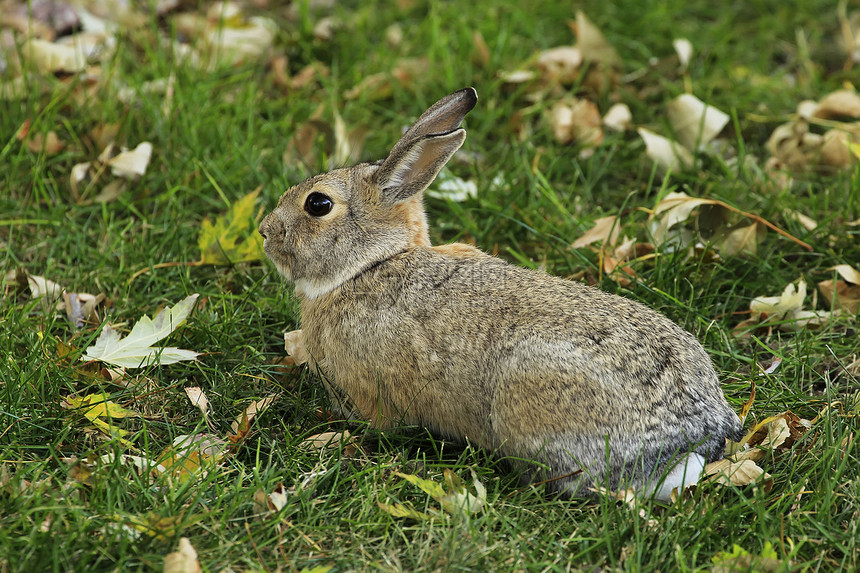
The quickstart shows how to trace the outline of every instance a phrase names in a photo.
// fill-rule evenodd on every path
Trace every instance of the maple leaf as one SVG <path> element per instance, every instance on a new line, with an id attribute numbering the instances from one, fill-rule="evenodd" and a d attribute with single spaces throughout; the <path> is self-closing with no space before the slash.
<path id="1" fill-rule="evenodd" d="M 199 354 L 193 351 L 170 347 L 159 348 L 151 346 L 166 337 L 183 323 L 194 307 L 198 294 L 192 294 L 171 308 L 165 308 L 152 319 L 147 316 L 142 317 L 125 338 L 121 338 L 119 333 L 109 325 L 105 326 L 95 345 L 88 347 L 82 360 L 97 360 L 116 366 L 128 368 L 141 368 L 155 363 L 169 364 L 184 360 L 194 360 Z"/>
<path id="2" fill-rule="evenodd" d="M 207 219 L 202 222 L 198 243 L 201 253 L 201 264 L 228 265 L 264 259 L 263 242 L 262 238 L 256 230 L 257 226 L 254 211 L 255 200 L 261 188 L 258 188 L 235 202 L 225 214 L 217 218 L 214 224 Z"/>

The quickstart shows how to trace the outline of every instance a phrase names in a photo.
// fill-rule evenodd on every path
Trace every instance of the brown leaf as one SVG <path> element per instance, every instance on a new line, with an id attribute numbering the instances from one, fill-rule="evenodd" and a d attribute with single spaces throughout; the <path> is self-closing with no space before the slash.
<path id="1" fill-rule="evenodd" d="M 231 425 L 232 434 L 226 438 L 234 444 L 243 442 L 251 434 L 251 425 L 256 416 L 261 413 L 280 397 L 276 395 L 255 401 L 248 405 Z"/>
<path id="2" fill-rule="evenodd" d="M 625 104 L 621 103 L 615 103 L 602 118 L 603 124 L 607 129 L 615 131 L 621 132 L 631 128 L 632 124 L 632 114 L 629 107 Z"/>
<path id="3" fill-rule="evenodd" d="M 472 33 L 473 46 L 472 59 L 480 66 L 485 68 L 489 66 L 491 59 L 491 52 L 483 36 L 480 31 L 476 30 Z"/>
<path id="4" fill-rule="evenodd" d="M 850 285 L 844 281 L 828 279 L 818 283 L 819 290 L 832 309 L 842 308 L 850 314 L 856 314 L 860 305 L 860 285 Z"/>
<path id="5" fill-rule="evenodd" d="M 612 45 L 608 42 L 602 33 L 585 15 L 583 11 L 579 10 L 576 13 L 576 19 L 575 23 L 569 23 L 577 36 L 577 46 L 581 52 L 583 59 L 603 64 L 609 67 L 615 66 L 621 63 L 621 61 Z"/>
<path id="6" fill-rule="evenodd" d="M 285 507 L 290 494 L 295 493 L 286 488 L 283 483 L 278 483 L 269 494 L 258 488 L 253 497 L 256 514 L 276 513 Z"/>
<path id="7" fill-rule="evenodd" d="M 788 449 L 792 446 L 811 428 L 812 424 L 809 420 L 802 419 L 790 411 L 768 417 L 755 425 L 732 449 L 736 450 L 729 457 L 736 462 L 745 459 L 759 460 L 765 455 L 763 450 L 782 451 Z"/>
<path id="8" fill-rule="evenodd" d="M 179 541 L 179 546 L 178 551 L 172 552 L 165 556 L 163 569 L 164 573 L 202 573 L 202 569 L 198 561 L 197 552 L 186 537 L 181 537 Z"/>
<path id="9" fill-rule="evenodd" d="M 285 350 L 293 359 L 293 363 L 296 365 L 304 364 L 310 361 L 310 355 L 306 349 L 302 337 L 302 329 L 284 333 Z"/>
<path id="10" fill-rule="evenodd" d="M 574 142 L 585 148 L 580 155 L 590 156 L 593 147 L 603 142 L 602 120 L 597 106 L 588 100 L 580 99 L 574 99 L 566 102 L 558 102 L 552 107 L 549 118 L 551 128 L 557 141 L 563 144 Z"/>
<path id="11" fill-rule="evenodd" d="M 301 445 L 315 452 L 321 452 L 327 450 L 335 450 L 341 447 L 344 456 L 349 457 L 353 456 L 358 450 L 358 446 L 348 430 L 340 432 L 331 431 L 313 435 L 306 438 L 301 442 Z"/>
<path id="12" fill-rule="evenodd" d="M 581 248 L 595 242 L 600 241 L 613 246 L 616 243 L 620 229 L 620 224 L 618 224 L 616 216 L 606 216 L 595 220 L 594 226 L 584 234 L 573 242 L 571 248 Z"/>
<path id="13" fill-rule="evenodd" d="M 61 151 L 65 148 L 65 143 L 61 141 L 55 131 L 50 131 L 45 135 L 40 133 L 32 134 L 27 138 L 26 143 L 27 148 L 34 153 L 38 153 L 43 151 L 48 155 L 53 155 Z"/>
<path id="14" fill-rule="evenodd" d="M 855 159 L 849 147 L 849 135 L 842 131 L 835 129 L 831 129 L 824 134 L 818 158 L 820 164 L 824 166 L 829 166 L 838 169 L 842 169 L 850 166 L 854 163 Z"/>
<path id="15" fill-rule="evenodd" d="M 715 138 L 729 122 L 729 116 L 715 107 L 706 104 L 691 94 L 682 94 L 668 103 L 667 108 L 669 120 L 677 136 L 680 143 L 690 150 L 706 144 Z"/>
<path id="16" fill-rule="evenodd" d="M 819 101 L 813 114 L 815 118 L 828 120 L 839 119 L 860 119 L 860 95 L 853 91 L 845 90 L 838 90 L 825 96 Z"/>
<path id="17" fill-rule="evenodd" d="M 766 234 L 767 228 L 758 222 L 754 222 L 750 225 L 744 226 L 733 229 L 722 241 L 720 245 L 720 253 L 725 256 L 732 256 L 740 254 L 745 254 L 756 255 L 758 244 L 762 242 Z"/>
<path id="18" fill-rule="evenodd" d="M 739 461 L 732 461 L 728 459 L 722 459 L 706 465 L 704 472 L 707 477 L 702 483 L 714 483 L 728 485 L 743 486 L 752 484 L 763 485 L 768 492 L 774 483 L 772 477 L 759 467 L 753 460 L 747 459 Z"/>
<path id="19" fill-rule="evenodd" d="M 665 172 L 677 172 L 692 167 L 694 162 L 693 155 L 684 147 L 676 142 L 664 137 L 644 128 L 639 128 L 637 132 L 646 144 L 646 154 Z"/>
<path id="20" fill-rule="evenodd" d="M 538 55 L 537 64 L 541 79 L 547 83 L 567 85 L 573 84 L 579 77 L 583 59 L 580 51 L 577 47 L 563 46 L 543 51 Z"/>

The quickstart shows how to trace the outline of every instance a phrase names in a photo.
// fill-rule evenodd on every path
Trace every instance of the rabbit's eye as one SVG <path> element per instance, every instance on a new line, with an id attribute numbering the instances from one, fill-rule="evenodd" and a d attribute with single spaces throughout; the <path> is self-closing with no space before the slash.
<path id="1" fill-rule="evenodd" d="M 315 217 L 321 217 L 328 214 L 333 208 L 333 203 L 331 199 L 323 193 L 313 192 L 307 196 L 304 208 L 307 213 Z"/>

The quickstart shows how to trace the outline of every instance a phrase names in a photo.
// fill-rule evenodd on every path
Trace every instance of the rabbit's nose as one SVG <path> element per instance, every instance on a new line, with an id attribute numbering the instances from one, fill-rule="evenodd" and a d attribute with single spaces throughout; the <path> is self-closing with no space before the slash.
<path id="1" fill-rule="evenodd" d="M 265 217 L 259 226 L 258 231 L 264 239 L 273 234 L 274 229 L 273 228 L 272 215 L 271 213 Z"/>

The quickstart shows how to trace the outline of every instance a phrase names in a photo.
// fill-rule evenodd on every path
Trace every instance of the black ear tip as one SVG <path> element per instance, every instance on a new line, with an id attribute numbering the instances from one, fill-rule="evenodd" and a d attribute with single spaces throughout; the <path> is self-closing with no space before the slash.
<path id="1" fill-rule="evenodd" d="M 467 87 L 457 92 L 461 94 L 464 100 L 467 104 L 471 110 L 476 104 L 478 100 L 478 95 L 476 90 L 472 87 Z"/>

